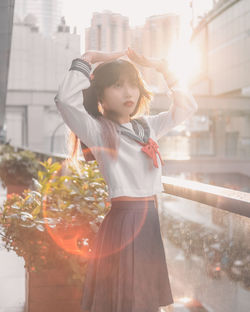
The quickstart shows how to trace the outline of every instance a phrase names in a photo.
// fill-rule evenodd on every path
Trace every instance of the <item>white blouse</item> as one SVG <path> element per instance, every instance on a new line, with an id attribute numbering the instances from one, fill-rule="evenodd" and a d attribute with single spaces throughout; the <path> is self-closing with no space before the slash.
<path id="1" fill-rule="evenodd" d="M 158 168 L 154 166 L 151 158 L 145 153 L 141 151 L 142 145 L 131 138 L 120 134 L 120 141 L 118 153 L 116 162 L 105 148 L 101 134 L 101 126 L 99 120 L 88 114 L 83 105 L 83 95 L 82 90 L 87 89 L 90 85 L 89 77 L 91 69 L 89 65 L 81 59 L 74 59 L 72 63 L 71 69 L 67 72 L 59 85 L 58 91 L 54 99 L 58 109 L 61 114 L 63 119 L 68 126 L 78 137 L 82 142 L 88 146 L 98 162 L 99 169 L 108 186 L 109 200 L 114 197 L 123 196 L 141 197 L 154 195 L 164 190 L 161 182 L 162 170 L 161 162 L 157 154 Z M 157 140 L 168 133 L 168 131 L 181 123 L 192 115 L 197 111 L 198 107 L 197 103 L 194 98 L 189 92 L 177 88 L 173 90 L 171 107 L 167 110 L 155 115 L 143 115 L 143 118 L 147 121 L 150 128 L 150 137 L 158 144 Z M 133 130 L 131 123 L 124 123 L 123 126 Z"/>

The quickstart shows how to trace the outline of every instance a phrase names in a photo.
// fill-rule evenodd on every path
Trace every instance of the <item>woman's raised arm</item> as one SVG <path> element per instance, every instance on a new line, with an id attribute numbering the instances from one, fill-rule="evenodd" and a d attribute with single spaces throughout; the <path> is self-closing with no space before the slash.
<path id="1" fill-rule="evenodd" d="M 152 128 L 153 128 L 157 138 L 158 139 L 167 134 L 167 132 L 181 123 L 188 119 L 197 111 L 198 107 L 197 103 L 191 93 L 185 90 L 185 91 L 179 88 L 172 88 L 172 100 L 169 110 L 161 112 L 155 115 L 149 115 L 143 116 L 149 123 Z"/>
<path id="2" fill-rule="evenodd" d="M 63 119 L 68 126 L 78 137 L 81 141 L 89 147 L 99 145 L 101 138 L 100 134 L 101 128 L 99 121 L 87 112 L 83 104 L 84 99 L 82 91 L 90 87 L 90 73 L 92 68 L 92 64 L 103 62 L 118 58 L 125 55 L 125 51 L 108 53 L 92 50 L 90 50 L 85 52 L 82 56 L 73 60 L 69 70 L 59 85 L 58 91 L 54 99 L 58 109 L 61 114 Z"/>
<path id="3" fill-rule="evenodd" d="M 78 58 L 73 60 L 70 68 L 59 85 L 57 94 L 54 98 L 54 100 L 58 109 L 61 114 L 64 121 L 73 132 L 77 135 L 80 140 L 90 147 L 98 145 L 100 138 L 99 136 L 100 132 L 100 126 L 99 121 L 90 115 L 86 110 L 83 104 L 83 95 L 82 90 L 86 89 L 90 86 L 90 82 L 89 77 L 91 69 L 91 65 L 87 62 L 80 58 Z"/>

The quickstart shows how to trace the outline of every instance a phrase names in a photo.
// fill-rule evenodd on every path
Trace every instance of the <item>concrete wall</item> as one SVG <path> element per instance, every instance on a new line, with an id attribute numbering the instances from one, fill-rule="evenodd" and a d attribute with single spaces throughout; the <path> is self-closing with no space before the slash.
<path id="1" fill-rule="evenodd" d="M 0 0 L 0 142 L 4 142 L 6 138 L 5 118 L 6 112 L 6 105 L 7 89 L 10 55 L 10 50 L 12 35 L 13 24 L 14 6 L 15 0 Z"/>
<path id="2" fill-rule="evenodd" d="M 198 45 L 202 54 L 202 61 L 201 78 L 197 84 L 192 87 L 196 94 L 209 94 L 213 96 L 229 94 L 242 92 L 242 89 L 250 86 L 250 77 L 249 73 L 250 69 L 250 0 L 244 0 L 234 1 L 225 1 L 225 6 L 211 12 L 196 30 L 192 42 Z"/>

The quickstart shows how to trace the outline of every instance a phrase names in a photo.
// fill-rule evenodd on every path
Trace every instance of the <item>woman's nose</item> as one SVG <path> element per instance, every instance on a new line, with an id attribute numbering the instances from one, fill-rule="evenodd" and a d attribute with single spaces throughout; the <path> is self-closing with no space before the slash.
<path id="1" fill-rule="evenodd" d="M 124 85 L 124 91 L 125 95 L 132 95 L 132 90 L 131 86 L 127 85 Z"/>

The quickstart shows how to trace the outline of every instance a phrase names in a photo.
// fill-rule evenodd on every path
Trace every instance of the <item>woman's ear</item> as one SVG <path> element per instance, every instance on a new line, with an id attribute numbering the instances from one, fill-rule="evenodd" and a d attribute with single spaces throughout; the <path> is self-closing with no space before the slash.
<path id="1" fill-rule="evenodd" d="M 100 101 L 98 101 L 98 110 L 103 116 L 104 110 Z"/>
<path id="2" fill-rule="evenodd" d="M 97 97 L 97 101 L 101 103 L 102 103 L 102 99 L 103 101 L 102 96 L 100 93 Z"/>

